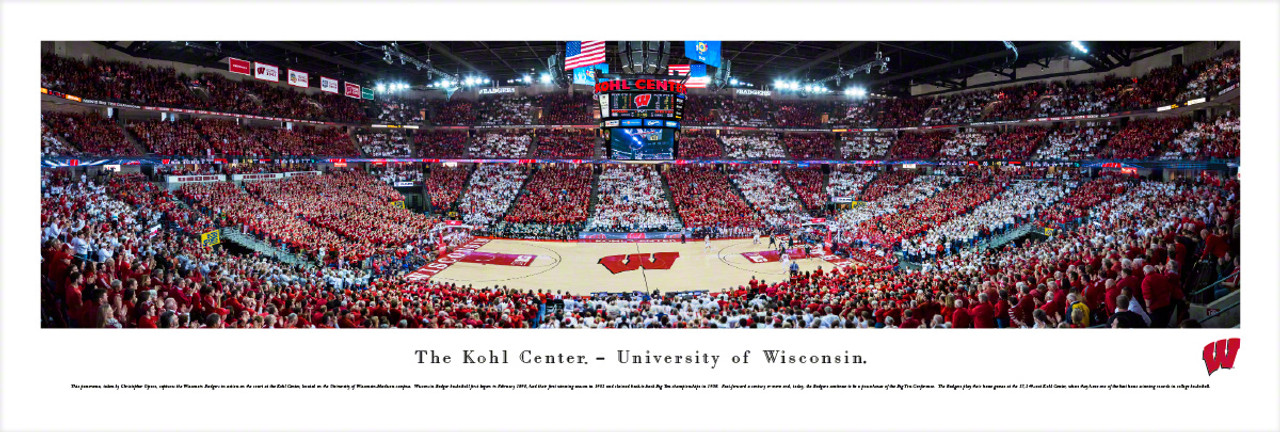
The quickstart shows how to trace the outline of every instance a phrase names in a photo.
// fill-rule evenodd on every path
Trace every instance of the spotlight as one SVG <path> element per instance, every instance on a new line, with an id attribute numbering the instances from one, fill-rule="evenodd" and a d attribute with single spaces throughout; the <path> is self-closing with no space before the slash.
<path id="1" fill-rule="evenodd" d="M 1080 52 L 1084 54 L 1088 54 L 1088 50 L 1081 41 L 1073 41 L 1069 44 L 1073 47 Z"/>
<path id="2" fill-rule="evenodd" d="M 376 85 L 376 88 L 377 92 L 382 93 L 386 91 L 386 87 L 385 84 L 382 84 L 380 83 Z"/>
<path id="3" fill-rule="evenodd" d="M 552 79 L 552 78 L 549 74 L 543 73 L 540 78 L 540 81 L 545 84 L 547 84 L 551 83 Z"/>
<path id="4" fill-rule="evenodd" d="M 488 84 L 490 83 L 490 79 L 486 78 L 484 80 L 484 84 Z"/>
<path id="5" fill-rule="evenodd" d="M 731 78 L 730 83 L 730 85 L 735 85 L 735 86 L 739 84 L 739 80 L 735 78 Z"/>

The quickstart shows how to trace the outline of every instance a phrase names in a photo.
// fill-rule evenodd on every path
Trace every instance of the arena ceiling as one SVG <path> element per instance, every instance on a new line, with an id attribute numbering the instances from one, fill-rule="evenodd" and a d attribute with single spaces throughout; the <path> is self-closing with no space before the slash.
<path id="1" fill-rule="evenodd" d="M 1018 81 L 1014 69 L 1036 64 L 1047 67 L 1049 60 L 1073 55 L 1089 63 L 1090 69 L 1074 73 L 1105 72 L 1140 59 L 1178 48 L 1191 42 L 1165 41 L 1087 42 L 1089 54 L 1080 54 L 1064 41 L 1012 41 L 1018 55 L 1002 41 L 724 41 L 721 55 L 732 62 L 731 75 L 765 89 L 778 79 L 806 81 L 826 78 L 874 59 L 877 51 L 890 58 L 888 71 L 882 75 L 876 70 L 840 80 L 842 84 L 853 82 L 879 94 L 907 95 L 911 85 L 932 84 L 953 91 L 969 88 L 966 78 L 983 73 L 999 73 L 1008 79 L 1002 82 Z M 189 42 L 105 41 L 97 43 L 133 56 L 182 62 L 217 68 L 226 67 L 225 57 L 252 59 L 340 79 L 369 83 L 394 80 L 420 86 L 440 78 L 440 72 L 456 76 L 483 75 L 500 83 L 544 70 L 548 57 L 563 53 L 563 42 L 543 41 L 214 41 Z M 397 56 L 389 59 L 383 47 L 392 46 L 415 61 L 400 62 Z M 679 63 L 683 57 L 683 44 L 673 43 L 672 63 Z M 610 62 L 614 62 L 614 44 L 608 44 Z"/>

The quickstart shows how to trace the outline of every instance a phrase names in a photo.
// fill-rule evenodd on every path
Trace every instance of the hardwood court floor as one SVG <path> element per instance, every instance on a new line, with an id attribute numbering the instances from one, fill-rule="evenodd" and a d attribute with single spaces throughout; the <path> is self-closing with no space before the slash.
<path id="1" fill-rule="evenodd" d="M 528 267 L 489 265 L 474 263 L 456 263 L 434 276 L 431 281 L 471 284 L 477 287 L 503 286 L 519 289 L 539 289 L 580 294 L 605 291 L 622 292 L 660 290 L 664 292 L 698 290 L 718 291 L 747 284 L 753 276 L 762 281 L 777 282 L 785 279 L 787 272 L 781 262 L 751 263 L 740 253 L 769 250 L 767 239 L 754 246 L 750 239 L 735 240 L 712 240 L 712 251 L 706 253 L 702 240 L 679 243 L 589 243 L 506 240 L 494 240 L 480 247 L 478 251 L 513 254 L 533 254 L 538 256 Z M 679 255 L 670 269 L 639 269 L 612 274 L 599 260 L 605 256 L 678 251 Z M 816 258 L 798 260 L 801 271 L 811 271 L 821 266 L 825 270 L 833 269 L 832 264 Z"/>

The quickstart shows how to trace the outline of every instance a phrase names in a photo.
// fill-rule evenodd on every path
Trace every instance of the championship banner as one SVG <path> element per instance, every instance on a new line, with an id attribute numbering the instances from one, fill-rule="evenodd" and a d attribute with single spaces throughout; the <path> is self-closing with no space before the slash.
<path id="1" fill-rule="evenodd" d="M 601 74 L 606 74 L 610 72 L 607 64 L 599 64 L 585 67 L 575 68 L 573 71 L 573 83 L 576 84 L 594 86 L 597 81 L 596 77 Z"/>
<path id="2" fill-rule="evenodd" d="M 249 61 L 228 57 L 229 72 L 245 75 L 251 75 L 252 66 Z"/>
<path id="3" fill-rule="evenodd" d="M 278 72 L 279 68 L 275 66 L 267 64 L 255 62 L 254 75 L 255 78 L 262 80 L 274 82 L 279 82 L 279 74 Z"/>
<path id="4" fill-rule="evenodd" d="M 685 41 L 685 57 L 711 66 L 720 67 L 721 61 L 720 55 L 721 51 L 721 41 Z"/>
<path id="5" fill-rule="evenodd" d="M 221 239 L 221 235 L 220 230 L 216 230 L 201 234 L 201 244 L 207 247 L 209 247 L 220 244 Z"/>
<path id="6" fill-rule="evenodd" d="M 308 73 L 288 69 L 288 84 L 292 86 L 301 87 L 305 88 L 309 87 L 309 77 Z"/>
<path id="7" fill-rule="evenodd" d="M 321 75 L 320 84 L 320 88 L 322 91 L 336 94 L 339 93 L 339 81 L 335 79 L 328 78 Z"/>
<path id="8" fill-rule="evenodd" d="M 344 95 L 351 98 L 360 99 L 361 97 L 361 87 L 357 84 L 346 82 L 344 90 Z"/>
<path id="9" fill-rule="evenodd" d="M 362 88 L 361 91 L 361 98 L 367 100 L 372 100 L 374 97 L 374 93 L 373 89 L 369 88 Z"/>

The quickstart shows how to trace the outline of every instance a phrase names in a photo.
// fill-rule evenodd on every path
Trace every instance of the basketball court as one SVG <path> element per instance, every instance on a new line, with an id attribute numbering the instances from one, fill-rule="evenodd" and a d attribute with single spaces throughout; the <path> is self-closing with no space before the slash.
<path id="1" fill-rule="evenodd" d="M 446 256 L 410 275 L 410 279 L 427 278 L 431 281 L 472 284 L 478 287 L 496 285 L 519 289 L 539 289 L 580 294 L 661 290 L 665 292 L 705 290 L 718 291 L 747 284 L 752 277 L 767 282 L 778 282 L 787 278 L 789 263 L 768 260 L 777 258 L 766 253 L 764 257 L 751 252 L 769 252 L 768 240 L 754 246 L 751 239 L 712 240 L 710 252 L 706 250 L 703 241 L 648 243 L 600 243 L 481 239 Z M 816 270 L 820 265 L 825 271 L 850 262 L 832 257 L 815 256 L 796 260 L 801 271 Z M 516 262 L 527 265 L 488 264 L 477 262 L 465 262 L 459 258 L 477 253 L 516 255 Z M 427 274 L 434 265 L 436 272 L 432 275 Z"/>

